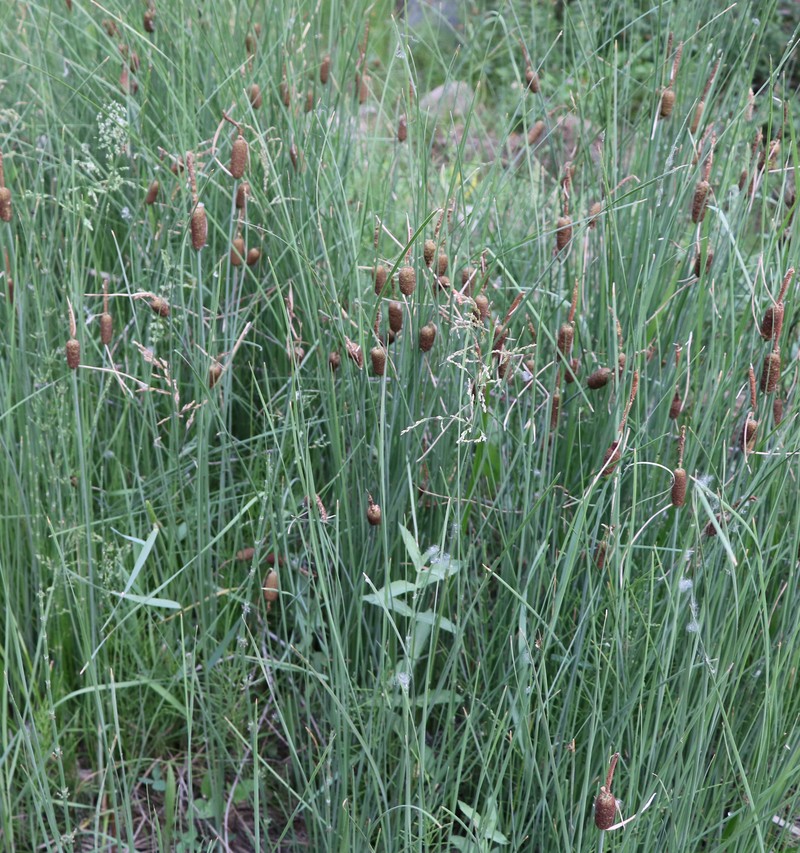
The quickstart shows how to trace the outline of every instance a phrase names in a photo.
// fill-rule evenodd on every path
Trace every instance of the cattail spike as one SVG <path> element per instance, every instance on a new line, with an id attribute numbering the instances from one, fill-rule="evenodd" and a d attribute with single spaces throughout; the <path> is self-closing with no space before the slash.
<path id="1" fill-rule="evenodd" d="M 750 397 L 750 403 L 751 409 L 755 410 L 757 405 L 756 390 L 756 381 L 755 372 L 752 364 L 750 363 L 748 377 L 749 375 Z"/>

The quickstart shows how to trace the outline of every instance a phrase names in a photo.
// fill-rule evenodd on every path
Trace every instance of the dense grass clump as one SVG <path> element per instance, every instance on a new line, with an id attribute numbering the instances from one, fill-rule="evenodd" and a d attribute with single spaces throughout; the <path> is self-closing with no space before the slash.
<path id="1" fill-rule="evenodd" d="M 0 534 L 0 847 L 4 850 L 713 851 L 791 850 L 800 836 L 800 583 L 797 264 L 797 26 L 779 3 L 582 3 L 479 5 L 463 20 L 397 14 L 393 4 L 154 1 L 15 0 L 0 7 L 0 469 L 3 479 Z"/>

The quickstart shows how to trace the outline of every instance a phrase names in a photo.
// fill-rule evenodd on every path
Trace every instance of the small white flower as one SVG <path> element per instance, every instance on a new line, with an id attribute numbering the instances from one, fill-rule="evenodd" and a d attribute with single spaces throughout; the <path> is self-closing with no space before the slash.
<path id="1" fill-rule="evenodd" d="M 693 581 L 685 577 L 680 579 L 679 584 L 679 590 L 682 594 L 692 590 L 693 586 Z"/>

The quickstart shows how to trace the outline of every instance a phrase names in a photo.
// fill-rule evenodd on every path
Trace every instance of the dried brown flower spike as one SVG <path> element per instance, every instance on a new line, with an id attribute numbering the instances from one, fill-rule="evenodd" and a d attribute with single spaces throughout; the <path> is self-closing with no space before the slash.
<path id="1" fill-rule="evenodd" d="M 388 311 L 389 319 L 389 326 L 391 331 L 396 334 L 401 331 L 403 324 L 403 307 L 401 303 L 396 301 L 390 301 Z"/>
<path id="2" fill-rule="evenodd" d="M 412 296 L 416 287 L 416 274 L 414 268 L 410 266 L 405 266 L 400 268 L 398 275 L 399 285 L 400 292 L 405 296 Z"/>
<path id="3" fill-rule="evenodd" d="M 268 611 L 274 602 L 278 600 L 279 596 L 279 581 L 277 572 L 272 568 L 266 577 L 263 589 L 265 601 L 266 600 Z"/>
<path id="4" fill-rule="evenodd" d="M 252 83 L 248 90 L 248 96 L 251 106 L 255 110 L 261 107 L 263 100 L 260 86 L 256 83 Z"/>
<path id="5" fill-rule="evenodd" d="M 557 219 L 556 242 L 556 246 L 557 252 L 561 252 L 568 244 L 572 237 L 572 221 L 570 216 L 565 214 Z"/>
<path id="6" fill-rule="evenodd" d="M 682 410 L 682 399 L 677 387 L 670 405 L 669 412 L 669 418 L 673 420 L 677 419 Z"/>
<path id="7" fill-rule="evenodd" d="M 76 337 L 76 324 L 74 314 L 71 304 L 68 299 L 69 325 L 69 338 L 66 345 L 66 359 L 68 367 L 73 370 L 76 370 L 80 363 L 80 344 Z"/>
<path id="8" fill-rule="evenodd" d="M 149 304 L 152 311 L 163 318 L 169 317 L 170 312 L 170 306 L 168 302 L 164 297 L 155 296 L 150 300 Z"/>
<path id="9" fill-rule="evenodd" d="M 371 526 L 379 526 L 382 522 L 382 514 L 380 506 L 375 503 L 371 495 L 368 496 L 367 520 Z"/>
<path id="10" fill-rule="evenodd" d="M 329 79 L 331 66 L 331 58 L 329 54 L 326 54 L 323 58 L 320 65 L 320 81 L 322 85 L 326 85 Z"/>
<path id="11" fill-rule="evenodd" d="M 385 266 L 379 264 L 373 269 L 374 287 L 376 296 L 381 296 L 386 285 L 388 277 L 388 273 Z"/>
<path id="12" fill-rule="evenodd" d="M 208 227 L 204 204 L 199 202 L 192 213 L 190 224 L 191 238 L 192 245 L 195 250 L 199 251 L 205 246 L 207 238 Z"/>
<path id="13" fill-rule="evenodd" d="M 328 363 L 331 370 L 334 371 L 338 370 L 341 364 L 341 358 L 340 354 L 336 351 L 331 351 L 328 357 Z"/>
<path id="14" fill-rule="evenodd" d="M 587 386 L 593 390 L 597 390 L 605 386 L 611 378 L 612 372 L 610 368 L 604 367 L 596 369 L 587 379 Z"/>
<path id="15" fill-rule="evenodd" d="M 246 264 L 251 267 L 258 263 L 261 255 L 261 251 L 257 247 L 253 247 L 248 250 L 246 257 Z"/>
<path id="16" fill-rule="evenodd" d="M 100 316 L 100 330 L 101 342 L 104 346 L 108 346 L 112 340 L 113 332 L 113 321 L 112 316 L 108 310 L 108 279 L 106 278 L 103 282 L 104 303 L 103 308 L 103 312 Z"/>
<path id="17" fill-rule="evenodd" d="M 781 368 L 781 359 L 779 347 L 775 346 L 772 352 L 765 357 L 761 377 L 760 386 L 762 393 L 770 394 L 774 393 L 780 380 Z"/>
<path id="18" fill-rule="evenodd" d="M 12 218 L 12 202 L 11 191 L 6 187 L 0 187 L 0 220 L 6 222 L 10 222 Z"/>
<path id="19" fill-rule="evenodd" d="M 673 472 L 673 483 L 671 491 L 671 502 L 674 507 L 679 508 L 683 506 L 685 502 L 687 483 L 687 474 L 683 466 L 683 459 L 685 444 L 685 435 L 686 427 L 682 426 L 679 441 L 679 457 L 678 466 Z"/>
<path id="20" fill-rule="evenodd" d="M 597 828 L 603 830 L 609 829 L 614 823 L 617 807 L 616 800 L 611 790 L 611 787 L 616 766 L 620 753 L 616 753 L 612 756 L 605 784 L 601 788 L 600 792 L 595 800 L 595 823 Z"/>
<path id="21" fill-rule="evenodd" d="M 233 178 L 237 180 L 242 178 L 247 164 L 248 152 L 248 144 L 240 132 L 232 146 L 230 165 L 230 171 Z"/>
<path id="22" fill-rule="evenodd" d="M 243 182 L 238 185 L 236 193 L 235 202 L 236 208 L 240 210 L 244 209 L 249 195 L 250 189 L 249 183 Z"/>
<path id="23" fill-rule="evenodd" d="M 144 12 L 143 23 L 144 30 L 148 33 L 153 33 L 155 30 L 155 15 L 156 17 L 155 9 L 151 8 Z"/>
<path id="24" fill-rule="evenodd" d="M 371 349 L 370 354 L 373 372 L 377 376 L 382 376 L 385 374 L 386 360 L 386 350 L 381 346 L 377 346 Z"/>
<path id="25" fill-rule="evenodd" d="M 784 317 L 784 298 L 794 273 L 794 268 L 789 268 L 783 279 L 777 302 L 766 309 L 760 328 L 760 335 L 765 340 L 771 340 L 777 343 L 781 333 Z"/>
<path id="26" fill-rule="evenodd" d="M 434 344 L 437 329 L 435 324 L 431 323 L 428 323 L 420 329 L 419 338 L 419 347 L 422 352 L 427 352 L 431 350 Z"/>
<path id="27" fill-rule="evenodd" d="M 230 255 L 230 262 L 232 266 L 241 266 L 246 255 L 245 240 L 240 236 L 234 239 Z"/>
<path id="28" fill-rule="evenodd" d="M 426 266 L 430 268 L 436 251 L 436 245 L 433 239 L 427 239 L 424 244 L 424 259 Z"/>
<path id="29" fill-rule="evenodd" d="M 705 216 L 708 198 L 711 188 L 708 180 L 701 180 L 696 184 L 692 205 L 692 223 L 701 223 Z"/>
<path id="30" fill-rule="evenodd" d="M 660 118 L 665 119 L 671 117 L 675 102 L 675 94 L 674 90 L 670 85 L 662 91 L 659 110 L 659 114 Z"/>
<path id="31" fill-rule="evenodd" d="M 153 205 L 157 199 L 159 194 L 160 186 L 159 182 L 157 180 L 153 180 L 149 186 L 145 199 L 145 204 L 149 205 Z"/>

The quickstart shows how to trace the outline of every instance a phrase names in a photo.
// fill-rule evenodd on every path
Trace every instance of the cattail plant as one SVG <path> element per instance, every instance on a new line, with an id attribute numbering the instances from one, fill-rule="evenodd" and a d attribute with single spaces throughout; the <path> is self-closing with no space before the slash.
<path id="1" fill-rule="evenodd" d="M 170 312 L 170 307 L 169 303 L 165 298 L 158 296 L 153 296 L 149 302 L 149 306 L 154 313 L 163 318 L 169 317 Z"/>
<path id="2" fill-rule="evenodd" d="M 598 829 L 605 830 L 609 829 L 614 823 L 617 807 L 616 800 L 611 790 L 611 787 L 616 766 L 619 758 L 619 753 L 615 753 L 611 759 L 609 768 L 605 782 L 595 800 L 594 807 L 595 824 Z"/>
<path id="3" fill-rule="evenodd" d="M 694 263 L 693 270 L 695 278 L 700 279 L 703 272 L 708 273 L 714 257 L 714 253 L 712 249 L 708 249 L 706 253 L 706 258 L 704 268 L 702 264 L 702 253 L 698 244 L 697 251 Z"/>
<path id="4" fill-rule="evenodd" d="M 145 204 L 150 206 L 155 203 L 159 195 L 160 185 L 158 180 L 153 180 L 150 184 L 145 199 Z"/>
<path id="5" fill-rule="evenodd" d="M 536 94 L 540 92 L 540 81 L 537 73 L 533 68 L 530 56 L 524 43 L 519 39 L 519 43 L 522 50 L 525 67 L 525 72 L 526 90 Z"/>
<path id="6" fill-rule="evenodd" d="M 191 240 L 193 248 L 199 252 L 206 244 L 208 232 L 208 226 L 204 204 L 198 201 L 192 213 L 190 223 Z"/>
<path id="7" fill-rule="evenodd" d="M 428 323 L 421 328 L 419 334 L 419 349 L 423 352 L 429 352 L 433 347 L 436 335 L 437 329 L 436 325 L 432 323 Z"/>
<path id="8" fill-rule="evenodd" d="M 2 153 L 0 153 L 0 220 L 6 222 L 10 222 L 12 218 L 12 198 L 10 189 L 5 186 Z"/>
<path id="9" fill-rule="evenodd" d="M 100 316 L 100 332 L 101 342 L 104 346 L 108 346 L 112 340 L 113 330 L 113 321 L 112 316 L 109 311 L 108 288 L 108 278 L 104 278 L 103 283 L 103 311 Z"/>
<path id="10" fill-rule="evenodd" d="M 299 170 L 298 169 L 299 159 L 299 152 L 296 145 L 293 141 L 289 148 L 289 152 L 290 160 L 295 171 Z"/>
<path id="11" fill-rule="evenodd" d="M 363 369 L 364 359 L 362 347 L 349 339 L 350 338 L 345 337 L 346 351 L 349 358 L 356 364 L 359 369 Z"/>
<path id="12" fill-rule="evenodd" d="M 401 331 L 403 324 L 403 307 L 401 303 L 396 301 L 390 301 L 388 310 L 389 322 L 389 326 L 391 331 L 396 334 Z"/>
<path id="13" fill-rule="evenodd" d="M 434 256 L 436 253 L 436 242 L 432 239 L 426 239 L 424 245 L 423 255 L 426 266 L 430 268 L 432 264 Z"/>
<path id="14" fill-rule="evenodd" d="M 314 94 L 313 90 L 309 89 L 306 94 L 305 101 L 305 106 L 304 108 L 307 113 L 312 111 L 314 106 Z"/>
<path id="15" fill-rule="evenodd" d="M 437 274 L 440 278 L 445 275 L 447 271 L 449 263 L 449 260 L 446 254 L 440 253 L 437 260 Z"/>
<path id="16" fill-rule="evenodd" d="M 593 390 L 597 390 L 605 386 L 609 381 L 612 375 L 611 369 L 607 367 L 600 367 L 593 371 L 586 380 L 588 387 Z"/>
<path id="17" fill-rule="evenodd" d="M 331 66 L 331 56 L 327 53 L 323 58 L 320 64 L 319 78 L 322 85 L 326 85 L 329 79 Z"/>
<path id="18" fill-rule="evenodd" d="M 373 500 L 372 495 L 368 495 L 368 505 L 366 514 L 368 522 L 371 526 L 380 526 L 382 522 L 382 514 L 380 506 Z"/>
<path id="19" fill-rule="evenodd" d="M 233 242 L 230 254 L 230 262 L 232 266 L 241 266 L 246 255 L 245 241 L 241 236 L 237 236 L 233 241 Z"/>
<path id="20" fill-rule="evenodd" d="M 257 264 L 260 259 L 261 255 L 260 249 L 256 247 L 251 247 L 247 252 L 246 258 L 245 258 L 247 266 L 251 267 Z"/>
<path id="21" fill-rule="evenodd" d="M 557 429 L 560 414 L 561 404 L 560 381 L 560 371 L 557 371 L 555 384 L 551 399 L 550 426 L 551 433 Z"/>
<path id="22" fill-rule="evenodd" d="M 277 572 L 272 568 L 267 575 L 264 584 L 263 591 L 265 600 L 267 604 L 267 609 L 269 610 L 274 602 L 278 600 L 279 596 L 279 580 Z"/>
<path id="23" fill-rule="evenodd" d="M 153 34 L 155 31 L 155 23 L 156 11 L 151 5 L 145 12 L 143 16 L 143 25 L 145 32 Z"/>
<path id="24" fill-rule="evenodd" d="M 376 296 L 381 296 L 388 280 L 388 273 L 386 268 L 383 264 L 379 264 L 373 268 L 373 272 L 374 288 Z"/>
<path id="25" fill-rule="evenodd" d="M 571 179 L 571 164 L 567 163 L 565 170 L 565 175 L 562 182 L 563 196 L 563 213 L 558 219 L 556 225 L 556 252 L 559 253 L 568 245 L 572 237 L 572 220 L 569 214 L 569 203 Z"/>
<path id="26" fill-rule="evenodd" d="M 336 351 L 330 351 L 328 358 L 328 363 L 331 370 L 334 371 L 338 370 L 341 364 L 341 358 L 340 354 Z"/>
<path id="27" fill-rule="evenodd" d="M 474 298 L 475 304 L 475 308 L 473 313 L 477 320 L 483 322 L 489 317 L 490 309 L 488 297 L 484 294 L 480 293 Z"/>
<path id="28" fill-rule="evenodd" d="M 669 410 L 669 419 L 676 420 L 679 416 L 683 407 L 682 399 L 679 391 L 677 388 L 671 402 Z"/>
<path id="29" fill-rule="evenodd" d="M 781 397 L 776 397 L 773 402 L 773 419 L 775 427 L 779 426 L 783 419 L 784 407 L 784 401 Z"/>
<path id="30" fill-rule="evenodd" d="M 369 96 L 370 86 L 370 76 L 366 73 L 357 74 L 357 81 L 358 101 L 361 105 L 365 104 Z"/>
<path id="31" fill-rule="evenodd" d="M 232 146 L 229 172 L 234 179 L 238 180 L 242 178 L 246 168 L 248 156 L 248 145 L 240 131 Z"/>
<path id="32" fill-rule="evenodd" d="M 209 368 L 208 379 L 208 384 L 210 389 L 213 389 L 221 377 L 223 372 L 223 367 L 218 361 L 214 360 Z"/>
<path id="33" fill-rule="evenodd" d="M 741 435 L 740 442 L 740 447 L 747 453 L 751 453 L 755 447 L 758 423 L 755 419 L 754 414 L 756 407 L 756 381 L 754 368 L 751 363 L 749 370 L 750 402 L 750 411 L 748 411 Z"/>
<path id="34" fill-rule="evenodd" d="M 567 321 L 560 326 L 557 335 L 557 346 L 562 358 L 565 362 L 569 361 L 574 339 L 574 318 L 576 310 L 578 294 L 578 280 L 576 277 L 573 289 L 571 303 Z"/>
<path id="35" fill-rule="evenodd" d="M 621 458 L 620 446 L 626 423 L 632 406 L 638 391 L 639 381 L 639 372 L 634 370 L 631 389 L 627 403 L 620 423 L 618 429 L 619 438 L 614 440 L 605 452 L 601 469 L 601 474 L 606 477 L 610 476 L 613 472 L 618 464 Z"/>
<path id="36" fill-rule="evenodd" d="M 785 308 L 784 303 L 784 299 L 794 273 L 794 268 L 789 268 L 786 273 L 782 282 L 777 301 L 774 304 L 767 308 L 763 317 L 760 328 L 760 334 L 763 339 L 768 341 L 772 341 L 777 344 L 782 328 Z"/>
<path id="37" fill-rule="evenodd" d="M 529 130 L 527 137 L 527 144 L 532 147 L 536 145 L 543 135 L 546 129 L 546 122 L 540 119 L 533 124 Z"/>
<path id="38" fill-rule="evenodd" d="M 291 91 L 287 80 L 285 74 L 284 75 L 279 86 L 282 104 L 286 107 L 289 107 L 291 102 Z"/>
<path id="39" fill-rule="evenodd" d="M 469 293 L 473 286 L 477 276 L 477 270 L 471 266 L 467 266 L 461 271 L 462 292 Z"/>
<path id="40" fill-rule="evenodd" d="M 400 268 L 398 274 L 399 288 L 401 293 L 406 297 L 413 295 L 416 287 L 416 273 L 413 267 L 408 265 Z"/>
<path id="41" fill-rule="evenodd" d="M 763 393 L 770 394 L 774 393 L 780 380 L 781 368 L 780 348 L 776 345 L 771 353 L 765 356 L 760 383 L 760 388 Z"/>
<path id="42" fill-rule="evenodd" d="M 685 444 L 685 437 L 686 427 L 682 426 L 679 441 L 679 455 L 678 466 L 673 472 L 673 482 L 671 492 L 671 502 L 674 507 L 679 508 L 683 506 L 685 501 L 687 486 L 687 473 L 683 467 L 683 459 Z"/>
<path id="43" fill-rule="evenodd" d="M 677 47 L 671 70 L 668 85 L 662 90 L 659 108 L 659 118 L 666 119 L 671 116 L 675 102 L 675 92 L 673 87 L 677 76 L 683 49 L 682 41 Z M 673 34 L 669 32 L 667 51 L 668 58 L 672 46 Z"/>
<path id="44" fill-rule="evenodd" d="M 255 110 L 259 109 L 262 105 L 263 100 L 260 86 L 256 82 L 250 85 L 248 92 L 248 98 L 252 108 Z"/>
<path id="45" fill-rule="evenodd" d="M 720 64 L 720 59 L 718 58 L 710 74 L 695 110 L 692 122 L 690 127 L 690 131 L 694 136 L 702 120 L 707 97 L 711 88 Z"/>
<path id="46" fill-rule="evenodd" d="M 407 119 L 405 115 L 401 115 L 398 122 L 397 134 L 397 138 L 398 142 L 402 143 L 407 140 L 408 130 Z"/>
<path id="47" fill-rule="evenodd" d="M 370 349 L 370 355 L 373 373 L 376 376 L 382 376 L 385 374 L 386 360 L 386 350 L 380 345 Z"/>
<path id="48" fill-rule="evenodd" d="M 692 222 L 696 224 L 701 223 L 705 216 L 708 199 L 711 191 L 709 180 L 713 159 L 713 153 L 715 142 L 715 138 L 712 132 L 708 155 L 703 167 L 702 178 L 696 185 L 692 203 Z"/>
<path id="49" fill-rule="evenodd" d="M 235 199 L 235 205 L 238 210 L 244 210 L 246 206 L 246 202 L 250 192 L 250 185 L 246 182 L 241 182 L 237 187 Z"/>
<path id="50" fill-rule="evenodd" d="M 66 360 L 68 368 L 72 370 L 76 370 L 80 363 L 80 352 L 81 354 L 80 344 L 76 337 L 76 323 L 71 302 L 67 300 L 69 319 L 69 338 L 66 344 Z"/>

